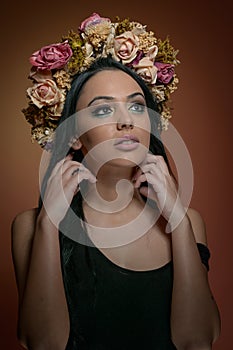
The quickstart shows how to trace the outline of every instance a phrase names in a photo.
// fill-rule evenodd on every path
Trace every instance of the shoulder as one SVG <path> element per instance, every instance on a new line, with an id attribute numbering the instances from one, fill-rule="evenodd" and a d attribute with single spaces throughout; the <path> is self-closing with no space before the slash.
<path id="1" fill-rule="evenodd" d="M 16 215 L 12 222 L 11 227 L 12 248 L 13 256 L 17 251 L 21 251 L 23 252 L 33 239 L 35 229 L 35 225 L 37 216 L 37 208 L 31 208 Z"/>
<path id="2" fill-rule="evenodd" d="M 27 237 L 33 235 L 37 213 L 37 208 L 31 208 L 16 215 L 12 222 L 11 228 L 12 234 L 12 238 L 16 238 L 16 236 Z"/>
<path id="3" fill-rule="evenodd" d="M 21 212 L 16 215 L 12 222 L 12 226 L 15 227 L 16 227 L 27 224 L 32 223 L 36 218 L 38 210 L 38 208 L 32 208 Z"/>
<path id="4" fill-rule="evenodd" d="M 17 214 L 12 222 L 11 229 L 11 243 L 12 255 L 18 287 L 21 291 L 23 285 L 22 281 L 24 281 L 27 271 L 30 254 L 34 235 L 36 218 L 37 218 L 37 208 L 33 208 Z"/>
<path id="5" fill-rule="evenodd" d="M 206 226 L 203 218 L 199 211 L 193 208 L 189 208 L 187 211 L 187 214 L 190 220 L 195 238 L 197 243 L 202 243 L 206 245 L 207 245 Z"/>

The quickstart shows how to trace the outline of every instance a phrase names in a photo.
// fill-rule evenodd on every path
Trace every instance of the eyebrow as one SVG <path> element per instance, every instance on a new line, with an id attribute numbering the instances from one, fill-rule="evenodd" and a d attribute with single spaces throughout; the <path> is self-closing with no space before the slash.
<path id="1" fill-rule="evenodd" d="M 88 108 L 94 101 L 99 100 L 110 100 L 110 101 L 114 100 L 114 97 L 110 96 L 106 96 L 102 95 L 104 96 L 97 96 L 91 100 L 88 104 Z M 136 92 L 131 94 L 127 96 L 126 95 L 127 100 L 129 100 L 139 95 L 140 96 L 142 96 L 145 101 L 145 97 L 142 93 L 138 92 Z"/>

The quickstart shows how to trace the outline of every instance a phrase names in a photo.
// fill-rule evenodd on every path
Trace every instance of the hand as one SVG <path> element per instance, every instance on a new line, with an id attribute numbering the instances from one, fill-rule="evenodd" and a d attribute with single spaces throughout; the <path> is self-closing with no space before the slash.
<path id="1" fill-rule="evenodd" d="M 166 219 L 169 224 L 166 229 L 166 232 L 170 232 L 182 220 L 185 214 L 185 210 L 182 204 L 178 194 L 177 189 L 175 182 L 173 178 L 170 174 L 166 162 L 162 156 L 155 155 L 148 153 L 146 158 L 144 162 L 142 163 L 134 176 L 134 187 L 139 189 L 140 193 L 145 196 L 156 202 L 162 216 Z M 141 185 L 144 181 L 148 183 L 148 187 Z"/>
<path id="2" fill-rule="evenodd" d="M 69 207 L 74 196 L 79 190 L 79 185 L 84 179 L 89 181 L 92 183 L 96 183 L 96 177 L 85 167 L 80 163 L 72 160 L 72 155 L 68 155 L 65 159 L 63 159 L 56 164 L 47 183 L 47 187 L 44 195 L 42 199 L 43 201 L 43 209 L 45 209 L 47 215 L 53 223 L 57 227 L 64 217 Z"/>

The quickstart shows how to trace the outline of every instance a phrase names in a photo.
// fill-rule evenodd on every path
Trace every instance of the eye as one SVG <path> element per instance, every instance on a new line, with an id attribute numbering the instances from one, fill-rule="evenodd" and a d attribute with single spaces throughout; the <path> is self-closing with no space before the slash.
<path id="1" fill-rule="evenodd" d="M 91 113 L 93 117 L 97 117 L 102 118 L 107 117 L 112 115 L 114 111 L 113 107 L 109 105 L 97 105 L 99 106 L 94 106 L 91 112 Z"/>
<path id="2" fill-rule="evenodd" d="M 138 103 L 133 103 L 129 105 L 129 110 L 133 112 L 133 113 L 142 114 L 145 112 L 146 106 L 144 104 L 140 103 L 136 102 Z"/>

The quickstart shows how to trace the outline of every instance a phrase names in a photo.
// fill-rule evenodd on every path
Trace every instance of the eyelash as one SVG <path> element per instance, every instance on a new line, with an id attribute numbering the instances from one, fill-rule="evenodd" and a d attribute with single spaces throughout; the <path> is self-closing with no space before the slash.
<path id="1" fill-rule="evenodd" d="M 109 116 L 112 112 L 113 114 L 113 108 L 111 106 L 107 105 L 102 105 L 97 107 L 91 112 L 92 116 L 97 117 L 104 117 Z M 108 110 L 108 112 L 104 112 L 104 110 Z M 109 111 L 110 109 L 110 113 Z"/>
<path id="2" fill-rule="evenodd" d="M 114 108 L 110 105 L 104 104 L 106 105 L 97 106 L 91 113 L 93 117 L 98 117 L 102 118 L 107 117 L 113 114 L 114 110 Z M 131 107 L 127 108 L 133 112 L 133 113 L 138 114 L 142 114 L 145 112 L 146 106 L 144 103 L 140 102 L 134 102 L 127 104 Z M 136 106 L 137 108 L 137 110 L 132 110 L 131 108 Z"/>
<path id="3" fill-rule="evenodd" d="M 137 108 L 137 110 L 135 110 L 135 113 L 141 114 L 145 112 L 146 107 L 145 104 L 137 102 L 132 104 L 133 108 L 135 105 Z"/>

